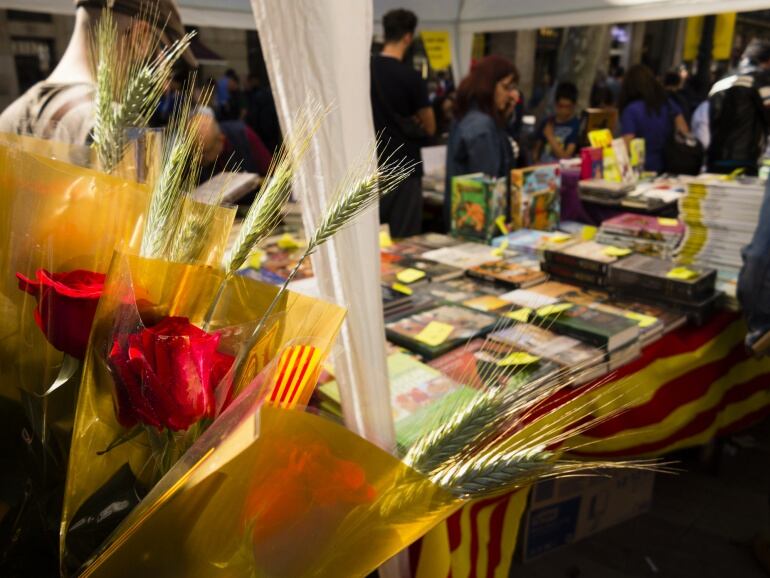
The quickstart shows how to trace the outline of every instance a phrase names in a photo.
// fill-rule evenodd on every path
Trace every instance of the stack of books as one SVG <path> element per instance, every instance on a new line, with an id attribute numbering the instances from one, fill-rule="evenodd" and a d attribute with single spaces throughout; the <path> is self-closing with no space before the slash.
<path id="1" fill-rule="evenodd" d="M 577 282 L 595 287 L 605 287 L 610 266 L 626 257 L 631 251 L 627 249 L 598 243 L 594 241 L 586 241 L 558 249 L 548 249 L 544 251 L 544 259 L 541 269 L 553 277 L 568 282 Z"/>
<path id="2" fill-rule="evenodd" d="M 628 248 L 635 252 L 665 259 L 672 259 L 678 246 L 681 242 L 686 228 L 683 223 L 677 219 L 659 217 L 630 213 L 623 213 L 617 216 L 604 221 L 601 225 L 596 237 L 596 241 L 604 244 Z"/>
<path id="3" fill-rule="evenodd" d="M 678 261 L 686 265 L 695 265 L 719 270 L 720 288 L 726 292 L 733 307 L 737 306 L 735 295 L 735 279 L 742 266 L 741 249 L 750 242 L 757 226 L 758 216 L 764 193 L 764 183 L 756 178 L 745 178 L 730 180 L 707 174 L 689 184 L 686 194 L 679 203 L 680 214 L 686 226 L 686 234 L 677 255 Z"/>
<path id="4" fill-rule="evenodd" d="M 602 179 L 589 179 L 585 180 L 581 180 L 578 185 L 580 200 L 592 202 L 599 204 L 616 205 L 634 189 L 634 185 L 620 182 L 614 182 Z"/>
<path id="5" fill-rule="evenodd" d="M 612 288 L 622 295 L 667 306 L 687 314 L 689 319 L 697 324 L 702 324 L 709 318 L 719 304 L 722 294 L 715 290 L 717 273 L 715 269 L 685 265 L 678 265 L 672 262 L 643 255 L 633 255 L 610 266 L 609 282 Z"/>

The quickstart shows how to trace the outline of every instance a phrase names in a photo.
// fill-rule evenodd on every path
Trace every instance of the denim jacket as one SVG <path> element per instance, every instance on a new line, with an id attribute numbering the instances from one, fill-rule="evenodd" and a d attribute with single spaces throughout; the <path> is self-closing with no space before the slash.
<path id="1" fill-rule="evenodd" d="M 743 309 L 748 324 L 749 332 L 746 345 L 750 345 L 770 329 L 770 179 L 766 186 L 758 223 L 752 241 L 742 250 L 743 264 L 738 281 L 737 295 Z"/>
<path id="2" fill-rule="evenodd" d="M 513 150 L 507 134 L 495 121 L 491 116 L 474 108 L 469 111 L 461 120 L 452 126 L 447 147 L 444 216 L 445 224 L 449 227 L 451 207 L 451 178 L 456 176 L 480 172 L 492 177 L 508 177 L 513 164 Z"/>

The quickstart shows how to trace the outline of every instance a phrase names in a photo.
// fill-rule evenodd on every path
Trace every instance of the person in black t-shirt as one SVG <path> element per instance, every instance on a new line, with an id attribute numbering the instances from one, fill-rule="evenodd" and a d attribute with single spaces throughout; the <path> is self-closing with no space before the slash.
<path id="1" fill-rule="evenodd" d="M 436 125 L 435 117 L 429 102 L 427 87 L 418 72 L 403 62 L 404 56 L 412 42 L 417 24 L 417 15 L 407 10 L 399 9 L 388 12 L 383 18 L 385 42 L 382 52 L 371 59 L 371 95 L 373 116 L 375 128 L 381 139 L 377 157 L 382 162 L 393 154 L 392 161 L 401 158 L 417 163 L 421 160 L 420 145 L 435 133 Z M 404 237 L 421 233 L 422 209 L 421 164 L 418 164 L 412 175 L 380 202 L 380 222 L 390 224 L 391 234 L 395 237 Z"/>

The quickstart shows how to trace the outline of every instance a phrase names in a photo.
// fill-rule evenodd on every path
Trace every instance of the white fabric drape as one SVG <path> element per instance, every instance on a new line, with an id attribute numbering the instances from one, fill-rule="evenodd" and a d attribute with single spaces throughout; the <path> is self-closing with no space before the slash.
<path id="1" fill-rule="evenodd" d="M 303 167 L 295 183 L 295 190 L 301 202 L 305 229 L 310 234 L 333 196 L 336 183 L 373 143 L 374 133 L 370 102 L 369 59 L 373 20 L 371 0 L 251 0 L 282 127 L 290 131 L 293 118 L 309 94 L 315 95 L 325 104 L 332 104 L 334 109 L 317 134 Z M 325 298 L 348 307 L 348 316 L 341 333 L 335 362 L 336 376 L 340 385 L 344 415 L 350 429 L 388 451 L 395 447 L 385 360 L 384 335 L 379 277 L 378 216 L 375 209 L 361 216 L 354 225 L 340 233 L 312 259 L 321 292 Z"/>

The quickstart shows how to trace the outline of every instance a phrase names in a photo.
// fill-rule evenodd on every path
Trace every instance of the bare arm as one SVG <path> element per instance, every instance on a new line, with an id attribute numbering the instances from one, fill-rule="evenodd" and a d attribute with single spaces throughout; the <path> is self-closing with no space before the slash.
<path id="1" fill-rule="evenodd" d="M 434 112 L 431 107 L 425 107 L 418 110 L 416 114 L 418 121 L 428 135 L 429 136 L 434 136 L 436 129 L 436 122 Z"/>
<path id="2" fill-rule="evenodd" d="M 687 123 L 683 115 L 680 114 L 675 117 L 674 122 L 675 129 L 680 133 L 684 135 L 689 135 L 690 131 Z"/>

